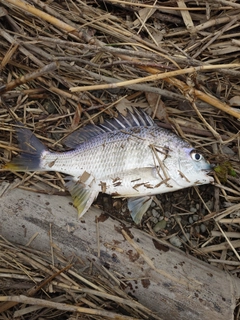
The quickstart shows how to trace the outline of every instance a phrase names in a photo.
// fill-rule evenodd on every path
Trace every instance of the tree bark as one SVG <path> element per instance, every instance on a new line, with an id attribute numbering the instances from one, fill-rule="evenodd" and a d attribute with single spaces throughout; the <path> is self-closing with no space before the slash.
<path id="1" fill-rule="evenodd" d="M 79 255 L 81 259 L 89 263 L 89 259 L 107 267 L 112 272 L 116 271 L 128 279 L 128 285 L 126 291 L 135 297 L 142 304 L 158 314 L 162 319 L 197 320 L 211 319 L 226 320 L 234 319 L 233 312 L 240 295 L 240 279 L 231 276 L 227 273 L 192 257 L 160 240 L 154 239 L 134 226 L 114 220 L 97 208 L 92 207 L 80 222 L 77 218 L 76 209 L 72 206 L 70 197 L 48 195 L 35 193 L 20 189 L 9 189 L 1 194 L 0 209 L 0 234 L 8 240 L 25 245 L 36 232 L 40 233 L 30 245 L 35 248 L 49 251 L 49 230 L 51 225 L 53 242 L 67 255 L 74 254 Z"/>

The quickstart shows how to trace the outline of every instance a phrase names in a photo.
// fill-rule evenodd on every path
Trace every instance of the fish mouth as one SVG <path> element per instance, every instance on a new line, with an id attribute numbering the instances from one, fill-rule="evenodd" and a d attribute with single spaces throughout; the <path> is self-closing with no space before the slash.
<path id="1" fill-rule="evenodd" d="M 205 169 L 202 169 L 201 171 L 205 176 L 210 177 L 213 179 L 213 177 L 214 169 L 215 165 L 210 165 L 209 163 L 209 167 Z"/>
<path id="2" fill-rule="evenodd" d="M 208 164 L 208 167 L 204 169 L 200 170 L 202 171 L 206 173 L 206 174 L 210 174 L 214 172 L 214 168 L 217 166 L 214 164 Z"/>
<path id="3" fill-rule="evenodd" d="M 205 179 L 208 179 L 209 181 L 209 183 L 214 183 L 214 178 L 213 173 L 214 173 L 213 169 L 202 169 L 204 170 L 200 170 L 204 173 L 205 177 Z"/>
<path id="4" fill-rule="evenodd" d="M 212 169 L 202 169 L 201 171 L 207 174 L 208 175 L 209 175 L 215 171 Z"/>

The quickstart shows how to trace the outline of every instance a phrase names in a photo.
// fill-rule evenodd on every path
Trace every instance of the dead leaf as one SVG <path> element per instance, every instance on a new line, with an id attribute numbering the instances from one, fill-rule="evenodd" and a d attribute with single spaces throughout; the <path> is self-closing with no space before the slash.
<path id="1" fill-rule="evenodd" d="M 84 171 L 79 180 L 79 182 L 84 183 L 89 179 L 90 175 L 88 172 Z"/>
<path id="2" fill-rule="evenodd" d="M 152 37 L 153 37 L 156 43 L 160 43 L 163 39 L 164 34 L 160 31 L 156 30 L 155 29 L 152 33 Z"/>
<path id="3" fill-rule="evenodd" d="M 115 106 L 118 112 L 124 116 L 128 115 L 127 114 L 128 109 L 129 111 L 133 112 L 132 105 L 131 101 L 130 101 L 125 98 L 123 99 L 121 99 Z"/>
<path id="4" fill-rule="evenodd" d="M 240 96 L 235 96 L 233 97 L 229 100 L 229 104 L 232 106 L 240 106 Z"/>
<path id="5" fill-rule="evenodd" d="M 156 9 L 150 8 L 143 8 L 138 11 L 139 16 L 141 19 L 141 20 L 145 22 L 155 13 Z M 136 27 L 140 25 L 142 23 L 138 20 L 140 19 L 136 19 L 133 23 L 134 26 Z"/>
<path id="6" fill-rule="evenodd" d="M 80 104 L 77 104 L 77 107 L 71 124 L 71 129 L 74 130 L 79 124 L 81 118 L 82 108 Z"/>
<path id="7" fill-rule="evenodd" d="M 145 102 L 147 101 L 140 101 L 136 102 L 130 101 L 127 99 L 125 98 L 120 100 L 115 106 L 118 112 L 124 116 L 128 115 L 127 114 L 127 111 L 133 112 L 133 108 L 140 108 L 142 109 L 150 107 L 148 106 L 150 105 Z"/>
<path id="8" fill-rule="evenodd" d="M 164 103 L 161 99 L 160 95 L 156 93 L 146 92 L 145 91 L 145 95 L 150 107 L 151 107 L 153 115 L 159 120 L 163 120 L 163 119 L 168 123 L 170 122 L 168 118 L 168 116 L 165 104 Z"/>

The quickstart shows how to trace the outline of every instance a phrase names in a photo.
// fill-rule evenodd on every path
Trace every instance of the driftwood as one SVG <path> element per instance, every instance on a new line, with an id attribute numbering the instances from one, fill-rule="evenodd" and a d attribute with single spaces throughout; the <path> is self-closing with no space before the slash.
<path id="1" fill-rule="evenodd" d="M 107 266 L 111 272 L 117 272 L 129 279 L 129 285 L 125 292 L 129 293 L 145 306 L 157 313 L 161 319 L 202 319 L 216 319 L 220 320 L 233 319 L 233 312 L 240 295 L 240 282 L 238 278 L 232 277 L 227 273 L 204 263 L 185 254 L 181 251 L 172 247 L 160 240 L 154 239 L 133 226 L 127 225 L 111 218 L 98 209 L 92 207 L 82 221 L 77 220 L 76 210 L 72 206 L 70 197 L 48 195 L 35 193 L 20 189 L 13 189 L 9 188 L 2 193 L 0 205 L 0 214 L 1 222 L 0 234 L 8 240 L 25 245 L 34 234 L 38 233 L 37 237 L 31 242 L 31 247 L 42 250 L 49 250 L 49 232 L 51 223 L 52 241 L 67 255 L 76 254 L 84 261 L 94 260 L 97 264 Z"/>

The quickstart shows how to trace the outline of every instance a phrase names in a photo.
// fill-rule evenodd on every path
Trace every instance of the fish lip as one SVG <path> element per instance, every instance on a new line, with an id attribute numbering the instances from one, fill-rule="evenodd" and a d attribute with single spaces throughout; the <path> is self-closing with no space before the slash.
<path id="1" fill-rule="evenodd" d="M 201 171 L 207 174 L 208 175 L 209 175 L 215 171 L 212 169 L 202 169 Z"/>
<path id="2" fill-rule="evenodd" d="M 205 179 L 208 179 L 208 181 L 210 184 L 214 184 L 214 174 L 213 176 L 214 171 L 210 169 L 211 170 L 205 169 L 204 169 L 201 171 L 205 173 Z"/>
<path id="3" fill-rule="evenodd" d="M 207 169 L 202 169 L 201 171 L 205 172 L 205 173 L 209 174 L 214 172 L 214 168 L 217 166 L 214 164 L 209 164 L 209 168 Z"/>

